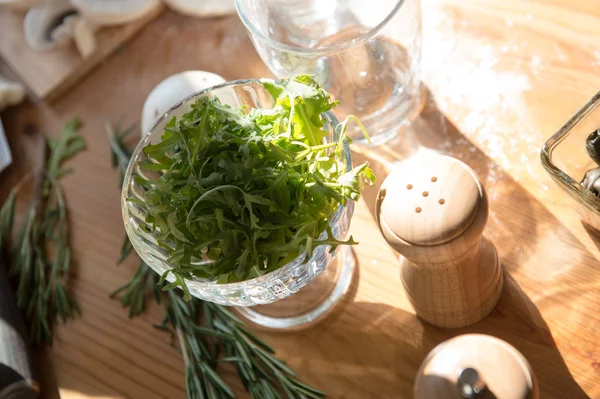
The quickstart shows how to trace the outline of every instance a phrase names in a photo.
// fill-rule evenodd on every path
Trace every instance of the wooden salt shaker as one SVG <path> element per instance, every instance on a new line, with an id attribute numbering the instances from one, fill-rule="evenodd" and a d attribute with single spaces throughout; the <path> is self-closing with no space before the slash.
<path id="1" fill-rule="evenodd" d="M 504 341 L 488 335 L 471 334 L 459 336 L 444 342 L 433 349 L 422 364 L 415 381 L 414 392 L 414 399 L 539 399 L 539 392 L 537 382 L 529 363 L 519 351 Z"/>
<path id="2" fill-rule="evenodd" d="M 481 320 L 494 308 L 501 294 L 503 283 L 502 269 L 494 245 L 482 235 L 488 217 L 488 203 L 486 193 L 474 171 L 462 162 L 450 157 L 438 155 L 417 156 L 398 165 L 382 184 L 377 200 L 377 217 L 382 234 L 391 246 L 401 254 L 401 276 L 406 293 L 419 317 L 437 326 L 450 328 L 463 327 Z"/>

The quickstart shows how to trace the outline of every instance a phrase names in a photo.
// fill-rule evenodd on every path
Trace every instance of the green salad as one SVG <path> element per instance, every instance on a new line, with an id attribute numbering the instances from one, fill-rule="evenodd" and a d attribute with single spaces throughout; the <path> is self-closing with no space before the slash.
<path id="1" fill-rule="evenodd" d="M 162 276 L 163 280 L 172 272 L 176 280 L 166 288 L 181 286 L 189 297 L 184 281 L 193 277 L 212 279 L 222 283 L 238 282 L 258 277 L 275 270 L 303 254 L 307 261 L 318 245 L 330 245 L 332 250 L 343 244 L 356 244 L 353 239 L 341 241 L 334 237 L 329 226 L 339 206 L 359 198 L 364 182 L 371 185 L 376 179 L 366 163 L 347 171 L 342 153 L 348 121 L 356 118 L 350 117 L 338 125 L 339 139 L 334 142 L 327 141 L 329 133 L 325 128 L 323 113 L 332 109 L 337 103 L 309 76 L 304 75 L 277 83 L 269 80 L 261 82 L 274 99 L 273 109 L 248 109 L 241 107 L 234 108 L 222 103 L 215 97 L 202 97 L 177 121 L 174 117 L 166 126 L 160 143 L 146 146 L 143 151 L 151 161 L 139 163 L 141 168 L 154 172 L 156 179 L 148 180 L 135 176 L 136 182 L 144 188 L 143 199 L 129 198 L 147 211 L 146 226 L 140 227 L 155 236 L 159 245 L 168 251 L 173 268 Z"/>

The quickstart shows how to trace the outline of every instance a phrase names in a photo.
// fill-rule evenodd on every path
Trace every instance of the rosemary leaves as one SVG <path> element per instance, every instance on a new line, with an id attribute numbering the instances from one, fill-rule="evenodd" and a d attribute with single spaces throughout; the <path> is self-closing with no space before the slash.
<path id="1" fill-rule="evenodd" d="M 71 249 L 69 241 L 68 212 L 66 201 L 58 180 L 73 170 L 63 167 L 63 163 L 85 148 L 85 141 L 78 131 L 81 124 L 79 120 L 75 119 L 65 125 L 58 139 L 54 140 L 41 137 L 39 146 L 38 167 L 11 191 L 0 212 L 0 250 L 8 254 L 10 262 L 9 274 L 13 277 L 16 285 L 16 298 L 18 307 L 23 311 L 27 320 L 31 341 L 36 344 L 46 343 L 52 345 L 53 335 L 53 324 L 57 321 L 65 322 L 79 312 L 78 307 L 66 285 L 71 264 Z M 14 220 L 16 197 L 23 184 L 32 177 L 34 181 L 34 195 L 16 240 L 14 240 Z M 50 150 L 47 162 L 45 154 Z"/>

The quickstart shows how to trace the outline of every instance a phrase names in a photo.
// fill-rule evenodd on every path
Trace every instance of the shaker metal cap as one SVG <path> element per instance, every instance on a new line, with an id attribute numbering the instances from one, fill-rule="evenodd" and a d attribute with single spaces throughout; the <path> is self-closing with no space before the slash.
<path id="1" fill-rule="evenodd" d="M 486 335 L 470 334 L 456 337 L 442 343 L 431 351 L 421 366 L 415 382 L 415 399 L 537 399 L 539 394 L 536 379 L 529 364 L 523 355 L 511 345 L 497 338 Z"/>

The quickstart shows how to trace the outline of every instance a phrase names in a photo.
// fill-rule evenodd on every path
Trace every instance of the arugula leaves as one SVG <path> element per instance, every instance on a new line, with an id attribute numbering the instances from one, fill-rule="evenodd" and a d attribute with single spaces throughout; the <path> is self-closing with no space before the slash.
<path id="1" fill-rule="evenodd" d="M 155 178 L 137 180 L 144 189 L 143 201 L 131 199 L 147 210 L 146 221 L 160 246 L 168 251 L 173 269 L 163 275 L 163 281 L 169 273 L 175 274 L 175 282 L 168 287 L 184 286 L 184 280 L 194 277 L 212 279 L 222 283 L 242 281 L 260 276 L 275 270 L 303 254 L 308 260 L 317 245 L 330 245 L 333 250 L 341 244 L 356 245 L 351 237 L 347 242 L 336 239 L 328 227 L 338 207 L 359 198 L 364 183 L 371 184 L 376 178 L 366 163 L 347 172 L 342 153 L 348 119 L 338 126 L 339 141 L 329 142 L 323 113 L 332 109 L 337 103 L 309 76 L 304 75 L 278 83 L 264 80 L 263 85 L 275 99 L 273 109 L 253 109 L 247 113 L 243 107 L 233 108 L 220 102 L 217 97 L 202 97 L 178 121 L 174 118 L 166 125 L 161 142 L 144 147 L 144 152 L 151 161 L 138 164 Z"/>
<path id="2" fill-rule="evenodd" d="M 129 308 L 129 318 L 137 316 L 145 312 L 148 298 L 153 297 L 155 302 L 164 307 L 165 313 L 161 323 L 154 328 L 170 333 L 171 338 L 178 338 L 172 346 L 183 355 L 185 366 L 185 383 L 188 398 L 231 398 L 235 396 L 230 388 L 219 375 L 219 362 L 233 363 L 243 385 L 253 398 L 257 399 L 286 397 L 290 399 L 320 399 L 325 397 L 324 393 L 298 380 L 293 371 L 281 360 L 276 357 L 274 350 L 247 329 L 242 321 L 229 311 L 224 306 L 194 298 L 187 302 L 175 291 L 169 291 L 167 296 L 161 295 L 158 277 L 142 260 L 132 280 L 112 293 L 111 297 L 118 296 L 123 306 Z M 119 168 L 120 175 L 124 176 L 130 157 L 129 152 L 123 140 L 130 130 L 113 130 L 111 126 L 107 125 L 114 166 Z M 132 247 L 126 235 L 118 263 L 129 256 Z M 4 220 L 0 212 L 0 230 Z"/>

